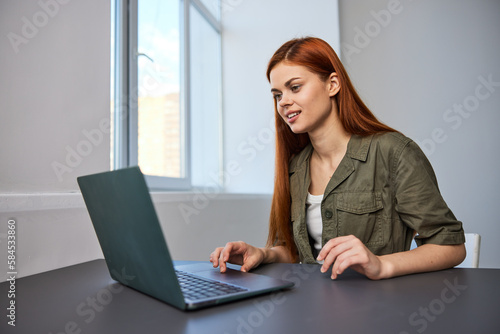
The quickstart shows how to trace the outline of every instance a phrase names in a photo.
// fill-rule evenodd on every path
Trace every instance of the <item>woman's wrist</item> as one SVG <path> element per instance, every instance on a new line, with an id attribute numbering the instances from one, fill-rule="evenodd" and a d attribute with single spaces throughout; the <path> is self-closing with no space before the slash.
<path id="1" fill-rule="evenodd" d="M 394 265 L 387 256 L 378 256 L 378 257 L 380 261 L 380 271 L 378 279 L 386 279 L 394 277 Z"/>
<path id="2" fill-rule="evenodd" d="M 260 249 L 263 255 L 263 258 L 262 263 L 271 263 L 275 262 L 275 258 L 274 260 L 275 255 L 272 249 L 268 247 L 267 247 L 260 248 Z"/>
<path id="3" fill-rule="evenodd" d="M 273 247 L 268 247 L 260 248 L 263 253 L 263 259 L 262 263 L 274 263 L 279 262 L 286 263 L 291 262 L 291 261 L 286 250 L 283 246 L 275 246 Z"/>

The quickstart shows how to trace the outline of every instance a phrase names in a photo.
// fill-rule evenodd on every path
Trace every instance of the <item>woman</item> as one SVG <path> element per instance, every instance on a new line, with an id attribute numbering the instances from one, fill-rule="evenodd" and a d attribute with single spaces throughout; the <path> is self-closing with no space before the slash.
<path id="1" fill-rule="evenodd" d="M 451 268 L 465 259 L 464 234 L 462 227 L 441 197 L 432 167 L 423 153 L 413 141 L 378 121 L 358 96 L 334 50 L 324 40 L 308 37 L 289 41 L 279 48 L 269 62 L 267 73 L 275 103 L 276 127 L 276 163 L 274 192 L 271 209 L 269 234 L 266 247 L 258 248 L 242 242 L 230 242 L 214 251 L 209 260 L 224 273 L 227 262 L 242 265 L 241 270 L 247 271 L 263 263 L 284 262 L 320 263 L 322 273 L 332 269 L 330 278 L 334 279 L 349 267 L 375 280 L 413 273 Z M 409 250 L 414 235 L 419 247 Z"/>

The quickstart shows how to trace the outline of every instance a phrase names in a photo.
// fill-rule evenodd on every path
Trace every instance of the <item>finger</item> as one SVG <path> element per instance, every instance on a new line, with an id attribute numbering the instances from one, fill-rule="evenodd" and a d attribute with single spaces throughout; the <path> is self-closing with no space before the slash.
<path id="1" fill-rule="evenodd" d="M 338 254 L 332 249 L 331 251 L 324 256 L 323 262 L 320 269 L 321 272 L 324 273 L 333 265 L 335 261 Z"/>
<path id="2" fill-rule="evenodd" d="M 318 255 L 317 260 L 320 261 L 324 260 L 331 250 L 339 245 L 352 239 L 352 236 L 340 236 L 342 237 L 337 237 L 329 240 L 323 247 Z"/>
<path id="3" fill-rule="evenodd" d="M 364 267 L 370 263 L 370 252 L 359 239 L 356 238 L 349 242 L 350 248 L 338 256 L 336 262 L 332 268 L 332 278 L 335 279 L 339 275 L 343 273 L 347 268 L 351 267 L 355 270 L 364 274 L 365 274 Z"/>
<path id="4" fill-rule="evenodd" d="M 237 254 L 242 255 L 243 255 L 247 252 L 248 248 L 248 246 L 245 242 L 241 241 L 236 241 L 238 242 L 230 242 L 226 244 L 226 246 L 223 251 L 225 254 L 225 261 L 229 261 L 230 256 Z"/>
<path id="5" fill-rule="evenodd" d="M 332 274 L 330 278 L 335 279 L 340 275 L 348 268 L 356 263 L 358 255 L 353 249 L 349 249 L 344 252 L 338 256 L 332 268 Z"/>
<path id="6" fill-rule="evenodd" d="M 330 267 L 332 268 L 332 274 L 333 274 L 338 266 L 340 259 L 344 254 L 349 249 L 347 245 L 343 244 L 341 244 L 332 249 L 328 255 L 326 257 L 322 265 L 321 270 L 323 273 L 327 272 Z"/>
<path id="7" fill-rule="evenodd" d="M 243 272 L 247 272 L 253 268 L 256 267 L 257 262 L 256 259 L 250 257 L 245 259 L 243 265 L 242 265 L 240 270 Z"/>
<path id="8" fill-rule="evenodd" d="M 335 247 L 331 247 L 331 245 L 325 245 L 326 249 L 330 251 L 324 256 L 324 261 L 321 268 L 321 272 L 326 272 L 331 266 L 335 264 L 336 261 L 338 261 L 338 256 L 342 254 L 344 252 L 351 248 L 349 241 L 337 240 L 331 239 L 332 243 Z"/>
<path id="9" fill-rule="evenodd" d="M 222 257 L 222 252 L 219 258 L 219 266 L 220 272 L 225 272 L 227 267 L 226 268 L 226 264 Z"/>
<path id="10" fill-rule="evenodd" d="M 210 255 L 210 262 L 212 262 L 214 268 L 218 267 L 219 263 L 218 259 L 219 259 L 220 254 L 223 248 L 221 247 L 217 247 Z"/>
<path id="11" fill-rule="evenodd" d="M 240 254 L 244 252 L 242 242 L 228 242 L 223 249 L 221 255 L 225 262 L 229 261 L 229 259 L 232 255 L 236 254 Z"/>
<path id="12" fill-rule="evenodd" d="M 228 242 L 224 248 L 223 248 L 219 257 L 219 262 L 220 270 L 221 272 L 225 272 L 227 268 L 226 262 L 228 262 L 231 256 L 235 253 L 237 254 L 237 253 L 241 251 L 241 249 L 240 242 Z"/>
<path id="13" fill-rule="evenodd" d="M 227 267 L 226 265 L 226 261 L 228 261 L 224 259 L 224 248 L 221 252 L 218 259 L 219 264 L 220 272 L 225 272 Z"/>

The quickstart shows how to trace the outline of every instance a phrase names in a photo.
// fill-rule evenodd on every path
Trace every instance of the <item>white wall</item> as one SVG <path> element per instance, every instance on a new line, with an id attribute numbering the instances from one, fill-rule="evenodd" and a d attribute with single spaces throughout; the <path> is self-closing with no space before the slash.
<path id="1" fill-rule="evenodd" d="M 0 193 L 41 193 L 72 192 L 77 191 L 76 176 L 109 168 L 109 127 L 110 93 L 109 66 L 110 54 L 110 1 L 52 0 L 36 1 L 0 1 L 0 74 L 0 110 L 1 114 L 0 131 L 1 146 L 0 173 Z"/>
<path id="2" fill-rule="evenodd" d="M 311 35 L 322 38 L 339 51 L 338 1 L 311 0 L 305 1 L 300 0 L 282 1 L 257 0 L 241 1 L 224 1 L 222 20 L 224 29 L 223 36 L 223 85 L 224 131 L 225 141 L 224 154 L 227 192 L 269 193 L 273 192 L 274 169 L 274 111 L 270 87 L 266 77 L 267 63 L 275 51 L 285 42 L 293 38 Z"/>
<path id="3" fill-rule="evenodd" d="M 341 0 L 339 4 L 342 51 L 342 59 L 362 97 L 379 118 L 417 141 L 429 157 L 437 175 L 441 191 L 456 216 L 463 221 L 465 231 L 480 233 L 482 237 L 480 267 L 500 267 L 500 245 L 497 240 L 500 230 L 499 218 L 496 207 L 500 201 L 500 179 L 498 172 L 500 145 L 500 134 L 497 129 L 500 122 L 500 15 L 500 2 L 491 0 L 467 1 L 445 0 L 396 1 L 390 0 L 355 1 Z M 485 86 L 483 82 L 490 80 L 495 84 Z"/>
<path id="4" fill-rule="evenodd" d="M 0 236 L 1 280 L 7 272 L 7 221 L 12 218 L 16 223 L 16 268 L 19 277 L 96 258 L 101 254 L 80 195 L 72 194 L 78 190 L 76 176 L 109 169 L 110 162 L 109 125 L 110 95 L 110 2 L 97 0 L 43 0 L 39 1 L 0 1 L 0 102 Z"/>

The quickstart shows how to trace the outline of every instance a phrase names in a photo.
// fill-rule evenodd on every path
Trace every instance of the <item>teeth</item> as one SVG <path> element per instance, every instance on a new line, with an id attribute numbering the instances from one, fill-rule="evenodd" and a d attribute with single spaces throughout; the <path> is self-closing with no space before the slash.
<path id="1" fill-rule="evenodd" d="M 299 112 L 294 112 L 296 113 L 292 113 L 287 116 L 289 119 L 290 119 L 299 114 Z"/>

